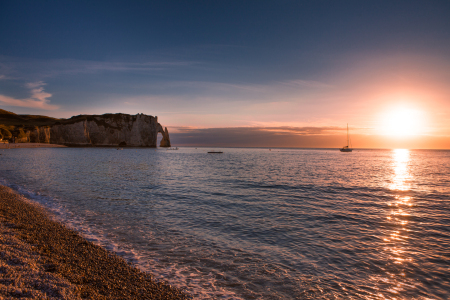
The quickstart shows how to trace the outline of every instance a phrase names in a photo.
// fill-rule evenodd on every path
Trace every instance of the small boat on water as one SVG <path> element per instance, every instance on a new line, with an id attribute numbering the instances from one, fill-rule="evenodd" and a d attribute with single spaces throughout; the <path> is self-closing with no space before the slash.
<path id="1" fill-rule="evenodd" d="M 349 148 L 349 137 L 348 122 L 347 125 L 347 145 L 340 149 L 340 152 L 352 152 L 353 149 Z"/>
<path id="2" fill-rule="evenodd" d="M 216 154 L 220 154 L 224 152 L 218 151 L 209 151 L 208 153 Z"/>
<path id="3" fill-rule="evenodd" d="M 175 147 L 171 148 L 167 148 L 167 150 L 179 150 L 179 148 L 178 147 Z"/>

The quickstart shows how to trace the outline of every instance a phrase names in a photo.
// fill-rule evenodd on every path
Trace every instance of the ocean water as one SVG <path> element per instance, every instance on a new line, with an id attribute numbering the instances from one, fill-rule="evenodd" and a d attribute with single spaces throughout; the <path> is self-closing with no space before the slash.
<path id="1" fill-rule="evenodd" d="M 56 218 L 79 231 L 90 240 L 117 253 L 158 279 L 183 288 L 197 299 L 450 299 L 450 151 L 400 150 L 356 150 L 352 154 L 330 149 L 220 149 L 224 154 L 207 154 L 208 148 L 181 148 L 177 151 L 127 148 L 121 151 L 111 148 L 48 148 L 0 150 L 0 183 L 9 186 L 48 208 Z"/>

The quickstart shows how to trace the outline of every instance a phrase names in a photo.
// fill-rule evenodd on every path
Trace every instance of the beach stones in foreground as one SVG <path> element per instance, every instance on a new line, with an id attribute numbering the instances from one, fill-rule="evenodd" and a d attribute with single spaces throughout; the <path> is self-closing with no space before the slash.
<path id="1" fill-rule="evenodd" d="M 38 299 L 169 299 L 192 299 L 188 295 L 167 284 L 153 281 L 150 274 L 145 273 L 130 265 L 123 259 L 112 253 L 84 239 L 74 231 L 67 228 L 61 224 L 50 219 L 44 209 L 29 203 L 21 196 L 4 186 L 0 186 L 0 297 L 5 299 L 24 297 Z"/>

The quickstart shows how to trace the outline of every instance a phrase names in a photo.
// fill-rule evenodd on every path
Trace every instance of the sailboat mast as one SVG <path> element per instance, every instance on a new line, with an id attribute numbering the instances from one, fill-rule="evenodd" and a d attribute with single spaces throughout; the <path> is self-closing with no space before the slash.
<path id="1" fill-rule="evenodd" d="M 348 122 L 347 124 L 347 147 L 349 147 L 349 141 L 348 128 Z"/>

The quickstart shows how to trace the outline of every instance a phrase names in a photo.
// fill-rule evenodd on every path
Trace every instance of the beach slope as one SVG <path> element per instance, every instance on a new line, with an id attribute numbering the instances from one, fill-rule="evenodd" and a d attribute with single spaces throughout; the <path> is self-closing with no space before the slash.
<path id="1" fill-rule="evenodd" d="M 84 239 L 76 232 L 49 218 L 47 212 L 42 208 L 32 203 L 9 188 L 0 185 L 0 298 L 7 299 L 21 297 L 46 299 L 191 299 L 186 294 L 167 284 L 155 282 L 149 274 L 142 272 L 129 264 L 125 260 L 110 252 Z"/>

